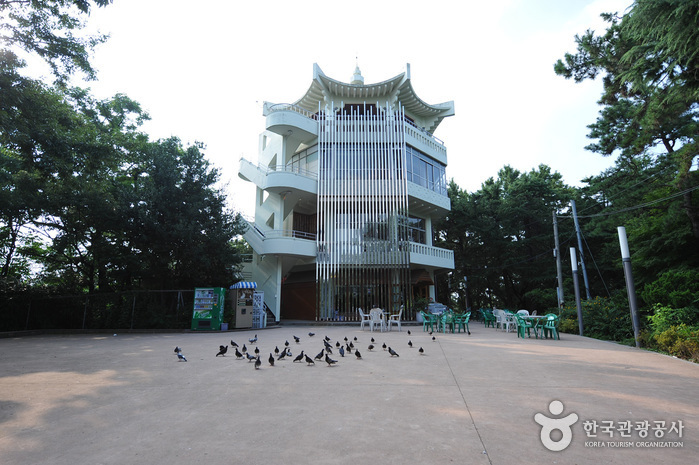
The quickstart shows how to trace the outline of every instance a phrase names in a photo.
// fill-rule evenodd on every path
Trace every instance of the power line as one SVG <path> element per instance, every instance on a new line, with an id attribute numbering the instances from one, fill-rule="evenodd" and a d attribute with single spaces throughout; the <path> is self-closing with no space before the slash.
<path id="1" fill-rule="evenodd" d="M 590 218 L 599 217 L 610 216 L 635 210 L 646 207 L 668 200 L 681 196 L 685 194 L 693 191 L 699 189 L 699 185 L 688 189 L 681 191 L 669 196 L 659 199 L 630 207 L 624 208 L 616 211 L 610 212 L 604 212 L 596 214 L 590 215 L 579 215 L 578 218 Z M 572 215 L 563 215 L 561 216 L 556 216 L 559 218 L 572 218 Z"/>

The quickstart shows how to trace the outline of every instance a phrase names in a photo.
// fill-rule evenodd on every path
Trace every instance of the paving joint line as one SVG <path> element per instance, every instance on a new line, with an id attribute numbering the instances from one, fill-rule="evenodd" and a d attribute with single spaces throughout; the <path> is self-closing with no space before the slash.
<path id="1" fill-rule="evenodd" d="M 477 426 L 474 419 L 461 387 L 455 374 L 450 364 L 443 347 L 442 348 L 441 342 L 437 339 L 440 349 L 442 352 L 450 372 L 451 373 L 458 390 L 464 404 L 471 420 L 473 426 L 481 443 L 484 453 L 488 459 L 488 463 L 492 465 L 492 461 L 485 445 L 483 439 Z"/>

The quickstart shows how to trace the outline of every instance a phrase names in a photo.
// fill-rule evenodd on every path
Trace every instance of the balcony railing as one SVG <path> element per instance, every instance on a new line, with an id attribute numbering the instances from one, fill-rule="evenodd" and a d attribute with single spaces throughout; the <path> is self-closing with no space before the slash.
<path id="1" fill-rule="evenodd" d="M 282 237 L 297 238 L 315 241 L 317 234 L 304 231 L 294 230 L 263 230 L 257 226 L 254 222 L 247 221 L 250 228 L 251 228 L 263 239 L 284 238 Z"/>
<path id="2" fill-rule="evenodd" d="M 410 252 L 427 256 L 440 259 L 453 261 L 454 256 L 453 251 L 448 249 L 444 249 L 436 247 L 418 243 L 410 242 Z"/>
<path id="3" fill-rule="evenodd" d="M 317 179 L 318 176 L 316 172 L 311 171 L 297 167 L 285 165 L 277 165 L 271 166 L 260 164 L 255 165 L 254 163 L 248 160 L 241 156 L 241 161 L 244 161 L 256 167 L 258 171 L 265 175 L 272 173 L 287 173 L 298 174 L 298 175 L 313 179 Z"/>
<path id="4" fill-rule="evenodd" d="M 317 114 L 309 111 L 296 105 L 283 103 L 278 104 L 274 104 L 266 107 L 266 111 L 265 116 L 268 114 L 280 111 L 292 111 L 300 114 L 306 117 L 313 119 L 317 119 Z"/>

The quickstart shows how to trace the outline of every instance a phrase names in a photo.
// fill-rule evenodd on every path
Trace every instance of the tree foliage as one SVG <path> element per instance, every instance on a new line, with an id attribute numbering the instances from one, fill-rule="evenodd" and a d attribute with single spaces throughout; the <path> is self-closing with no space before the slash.
<path id="1" fill-rule="evenodd" d="M 0 41 L 4 45 L 0 51 L 11 59 L 18 60 L 17 54 L 20 50 L 39 57 L 49 65 L 57 78 L 63 81 L 77 70 L 82 71 L 88 78 L 95 79 L 95 71 L 89 61 L 89 53 L 97 45 L 105 41 L 107 37 L 103 35 L 81 36 L 80 32 L 84 27 L 86 18 L 94 6 L 103 7 L 110 4 L 113 0 L 0 0 Z"/>
<path id="2" fill-rule="evenodd" d="M 606 156 L 615 154 L 631 163 L 638 157 L 662 154 L 658 163 L 670 163 L 674 172 L 674 188 L 682 195 L 683 208 L 696 241 L 699 241 L 698 175 L 691 168 L 699 153 L 697 137 L 699 133 L 699 66 L 699 1 L 655 0 L 637 0 L 628 12 L 621 17 L 610 13 L 602 15 L 610 25 L 602 36 L 589 29 L 583 36 L 576 36 L 577 54 L 567 54 L 553 66 L 557 74 L 580 81 L 603 75 L 604 92 L 599 102 L 602 106 L 598 120 L 590 126 L 589 137 L 597 141 L 586 148 Z"/>

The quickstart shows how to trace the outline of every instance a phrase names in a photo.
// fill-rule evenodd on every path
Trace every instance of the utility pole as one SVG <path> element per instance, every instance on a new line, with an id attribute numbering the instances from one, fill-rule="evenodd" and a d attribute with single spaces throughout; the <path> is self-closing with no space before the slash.
<path id="1" fill-rule="evenodd" d="M 618 232 L 622 259 L 627 287 L 627 291 L 633 326 L 636 347 L 640 349 L 640 342 L 639 338 L 640 324 L 637 307 L 636 295 L 634 281 L 632 272 L 630 254 L 625 227 L 619 225 Z"/>
<path id="2" fill-rule="evenodd" d="M 560 254 L 560 249 L 558 228 L 556 212 L 554 209 L 553 214 L 553 222 L 554 236 L 555 244 L 554 255 L 556 259 L 557 271 L 557 280 L 558 284 L 557 291 L 558 307 L 561 308 L 564 301 L 563 287 L 562 266 Z"/>
<path id="3" fill-rule="evenodd" d="M 572 209 L 574 222 L 576 231 L 578 244 L 578 248 L 580 253 L 580 262 L 583 275 L 584 284 L 586 295 L 586 300 L 591 300 L 591 295 L 590 295 L 588 279 L 584 260 L 583 255 L 583 251 L 581 235 L 577 214 L 576 204 L 574 200 L 571 200 Z"/>
<path id="4" fill-rule="evenodd" d="M 577 313 L 578 317 L 579 327 L 579 332 L 580 336 L 583 336 L 583 320 L 581 304 L 580 295 L 579 285 L 578 270 L 575 248 L 571 246 L 570 250 L 571 262 L 573 277 L 575 296 Z"/>

